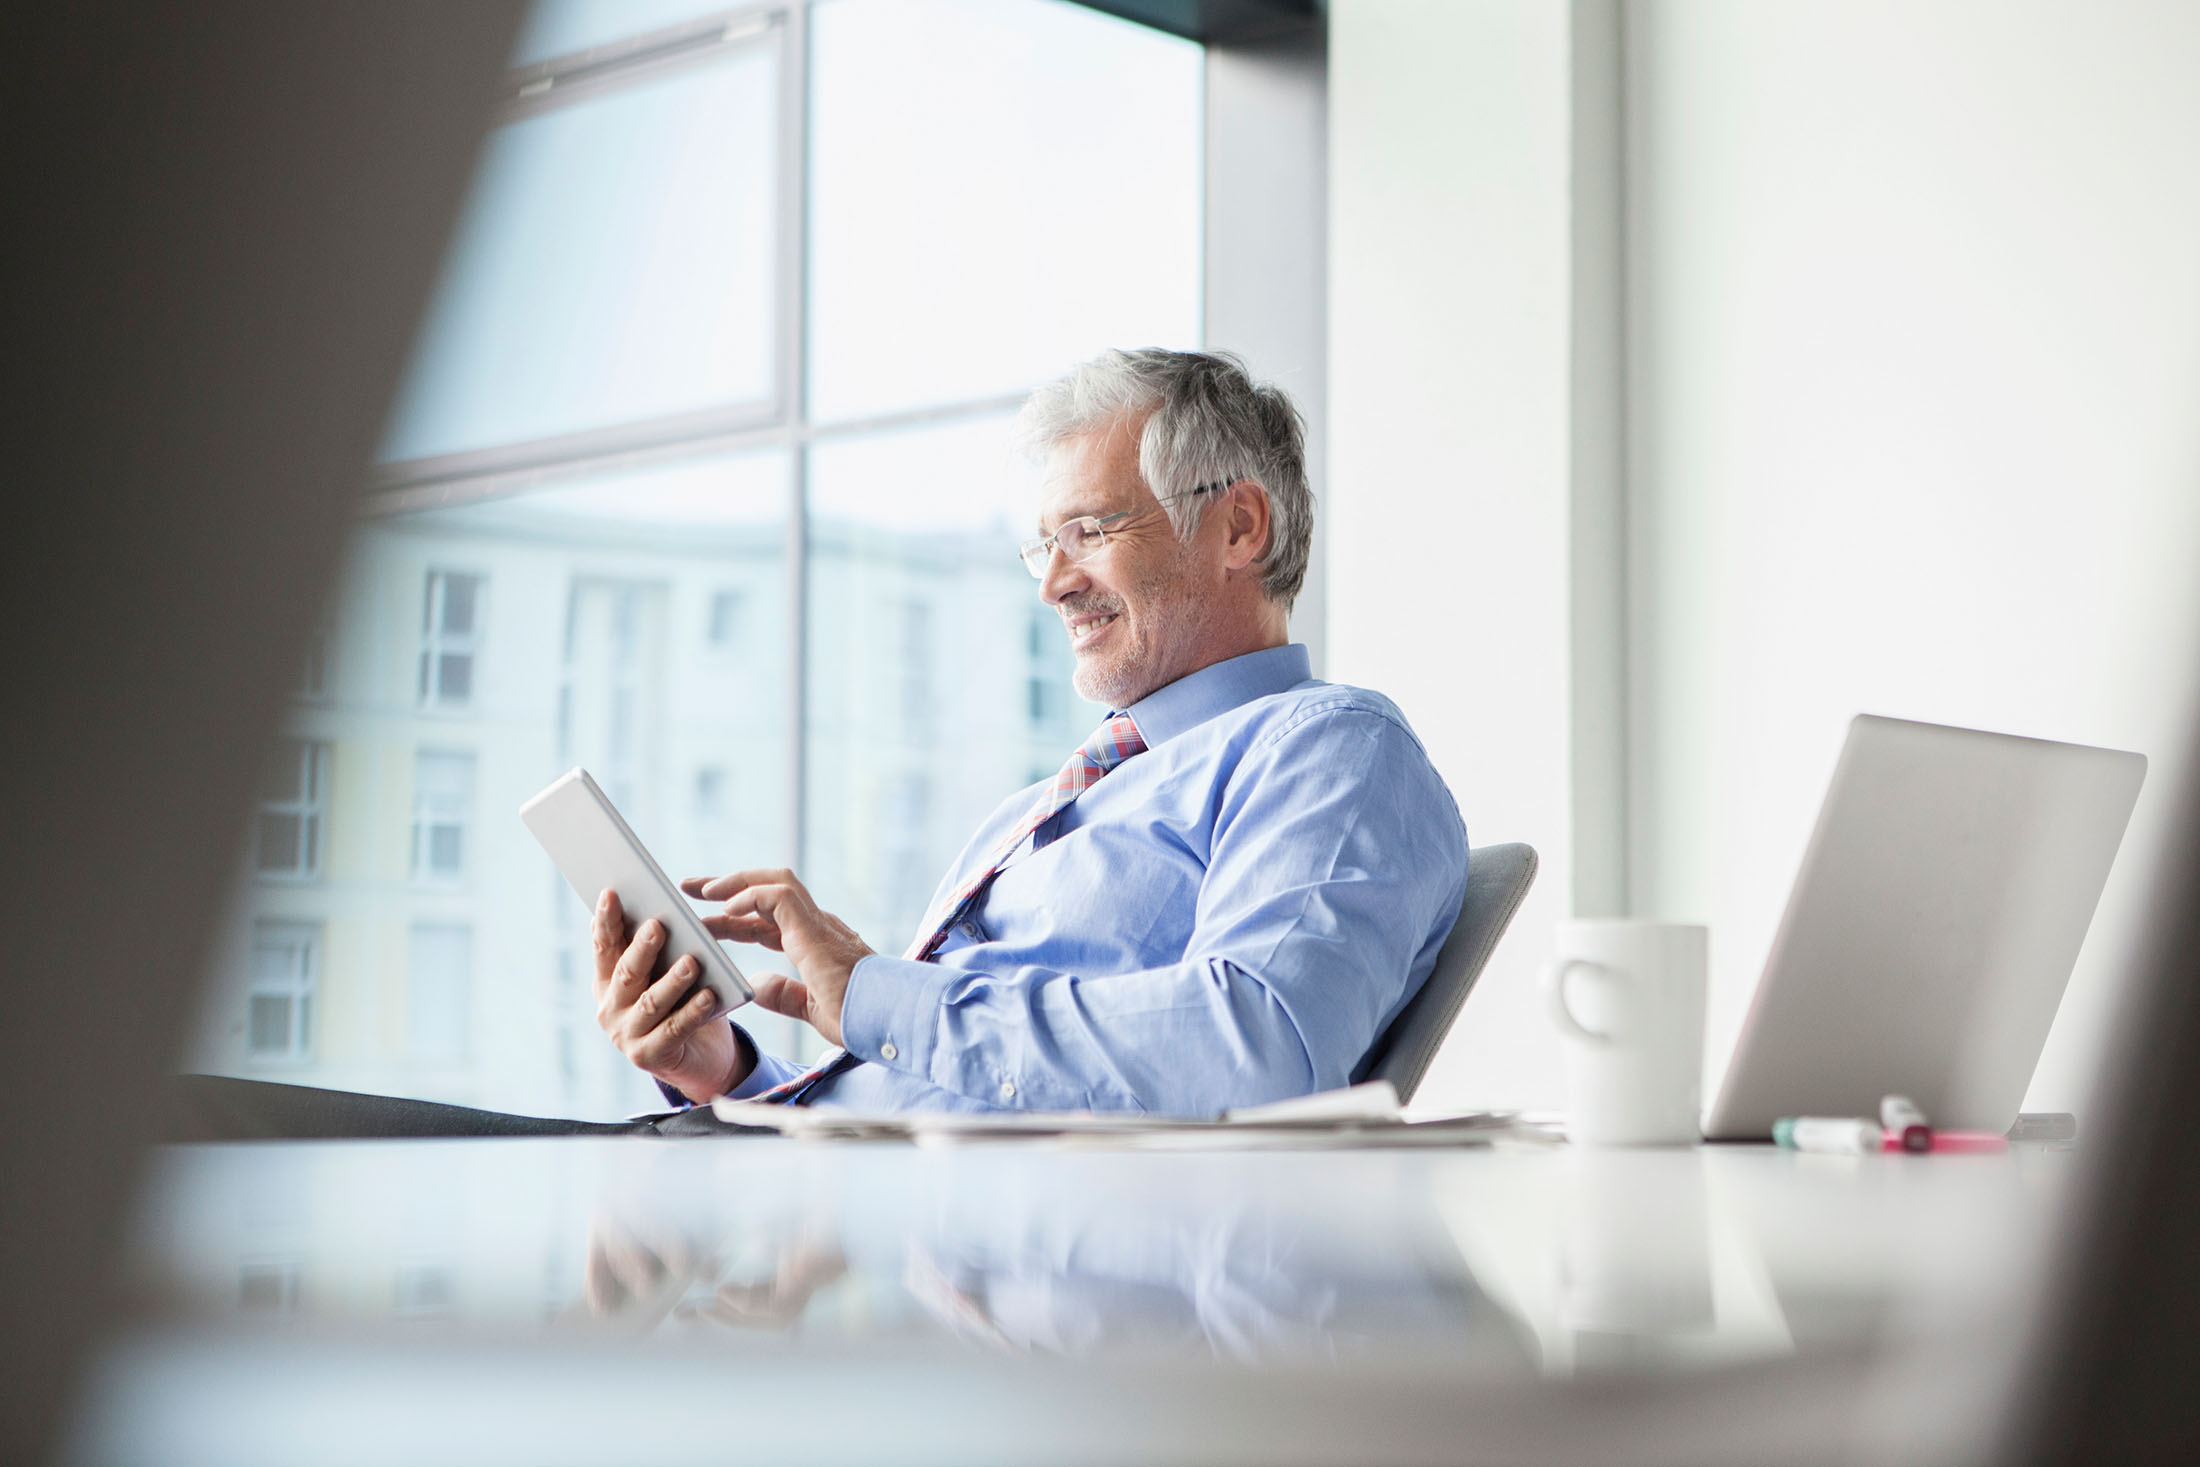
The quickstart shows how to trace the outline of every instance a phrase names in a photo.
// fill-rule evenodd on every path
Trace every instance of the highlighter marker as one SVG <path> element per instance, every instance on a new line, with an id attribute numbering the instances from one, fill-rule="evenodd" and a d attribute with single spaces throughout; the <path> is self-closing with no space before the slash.
<path id="1" fill-rule="evenodd" d="M 2007 1151 L 2008 1145 L 2007 1137 L 1992 1132 L 1928 1131 L 1929 1143 L 1925 1149 L 1933 1153 L 1995 1153 Z M 1908 1143 L 1907 1136 L 1888 1130 L 1883 1146 L 1886 1151 L 1918 1152 L 1920 1148 Z"/>
<path id="2" fill-rule="evenodd" d="M 1772 1132 L 1775 1144 L 1785 1149 L 1823 1153 L 1862 1154 L 1879 1151 L 1883 1144 L 1883 1129 L 1870 1119 L 1850 1117 L 1806 1117 L 1782 1117 L 1773 1123 Z"/>

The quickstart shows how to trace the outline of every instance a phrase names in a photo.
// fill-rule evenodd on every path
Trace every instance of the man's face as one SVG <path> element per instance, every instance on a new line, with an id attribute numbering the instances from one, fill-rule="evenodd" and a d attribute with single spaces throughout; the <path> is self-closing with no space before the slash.
<path id="1" fill-rule="evenodd" d="M 1083 698 L 1120 709 L 1213 660 L 1202 653 L 1209 612 L 1222 589 L 1222 578 L 1201 534 L 1183 542 L 1138 470 L 1140 419 L 1063 441 L 1049 456 L 1043 475 L 1039 534 L 1050 535 L 1066 520 L 1087 515 L 1102 517 L 1130 508 L 1144 511 L 1106 529 L 1106 543 L 1087 559 L 1074 563 L 1056 549 L 1042 581 L 1041 598 L 1063 618 L 1075 659 L 1074 686 Z"/>

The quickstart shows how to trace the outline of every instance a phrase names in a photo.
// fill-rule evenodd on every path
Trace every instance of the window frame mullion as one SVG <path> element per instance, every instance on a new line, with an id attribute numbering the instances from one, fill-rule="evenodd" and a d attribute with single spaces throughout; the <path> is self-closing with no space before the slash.
<path id="1" fill-rule="evenodd" d="M 785 814 L 790 866 L 807 870 L 807 833 L 809 585 L 808 486 L 808 355 L 810 334 L 809 249 L 811 155 L 810 102 L 810 0 L 794 0 L 781 23 L 779 263 L 783 288 L 780 293 L 779 389 L 788 478 L 788 511 L 785 546 L 788 626 L 786 704 L 788 754 Z"/>

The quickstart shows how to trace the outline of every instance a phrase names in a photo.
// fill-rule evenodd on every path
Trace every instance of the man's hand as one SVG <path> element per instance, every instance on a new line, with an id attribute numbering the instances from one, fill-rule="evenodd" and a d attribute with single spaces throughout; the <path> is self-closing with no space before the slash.
<path id="1" fill-rule="evenodd" d="M 840 919 L 819 909 L 801 882 L 788 870 L 753 870 L 711 878 L 692 878 L 682 881 L 681 890 L 691 897 L 724 902 L 723 914 L 704 918 L 705 927 L 721 939 L 758 944 L 787 955 L 799 977 L 770 974 L 751 978 L 757 1002 L 769 1010 L 809 1022 L 830 1044 L 843 1044 L 840 1016 L 852 968 L 873 950 Z"/>
<path id="2" fill-rule="evenodd" d="M 647 920 L 629 942 L 623 912 L 615 892 L 601 892 L 592 925 L 598 1022 L 630 1062 L 700 1104 L 728 1092 L 747 1077 L 755 1062 L 753 1053 L 720 1017 L 716 996 L 699 983 L 700 971 L 693 957 L 682 956 L 659 976 L 654 976 L 666 937 L 662 922 Z"/>
<path id="3" fill-rule="evenodd" d="M 657 1226 L 639 1227 L 601 1216 L 591 1227 L 584 1276 L 584 1297 L 591 1313 L 643 1333 L 667 1319 L 701 1318 L 739 1329 L 788 1330 L 801 1319 L 815 1293 L 848 1273 L 846 1258 L 829 1228 L 819 1235 L 806 1227 L 798 1237 L 759 1240 L 776 1248 L 775 1269 L 769 1280 L 729 1279 L 721 1252 Z M 714 1288 L 708 1299 L 688 1298 L 697 1282 Z"/>

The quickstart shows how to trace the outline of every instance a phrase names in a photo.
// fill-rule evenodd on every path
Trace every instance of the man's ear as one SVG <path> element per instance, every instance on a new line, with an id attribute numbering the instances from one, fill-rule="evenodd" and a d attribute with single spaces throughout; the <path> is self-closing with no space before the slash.
<path id="1" fill-rule="evenodd" d="M 1226 524 L 1224 568 L 1233 571 L 1247 569 L 1257 564 L 1267 552 L 1272 532 L 1271 507 L 1266 489 L 1257 480 L 1239 479 L 1225 491 L 1221 512 Z"/>

